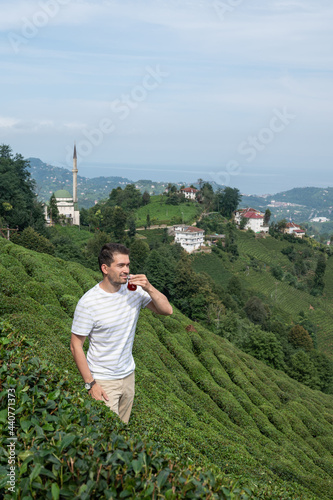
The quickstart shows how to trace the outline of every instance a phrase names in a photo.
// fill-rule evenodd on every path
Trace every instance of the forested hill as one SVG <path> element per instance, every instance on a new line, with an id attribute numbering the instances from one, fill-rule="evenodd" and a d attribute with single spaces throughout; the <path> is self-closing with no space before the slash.
<path id="1" fill-rule="evenodd" d="M 73 187 L 73 175 L 71 171 L 65 168 L 53 166 L 45 163 L 37 158 L 29 158 L 29 170 L 33 179 L 36 181 L 38 198 L 44 202 L 49 202 L 52 193 L 60 189 L 65 189 L 72 193 Z M 79 207 L 89 208 L 94 205 L 95 201 L 107 198 L 112 189 L 119 186 L 124 187 L 132 182 L 128 179 L 119 176 L 104 178 L 106 177 L 98 177 L 91 179 L 78 175 L 78 187 Z"/>
<path id="2" fill-rule="evenodd" d="M 303 188 L 294 188 L 290 190 L 269 195 L 261 196 L 248 196 L 244 195 L 244 203 L 249 205 L 253 204 L 259 204 L 265 207 L 273 201 L 296 204 L 310 209 L 314 209 L 318 210 L 322 209 L 326 210 L 333 207 L 333 188 L 331 187 L 324 188 L 310 187 L 305 187 Z"/>
<path id="3" fill-rule="evenodd" d="M 320 209 L 333 208 L 333 187 L 322 188 L 308 187 L 303 188 L 295 188 L 288 191 L 282 192 L 273 196 L 276 201 L 284 201 L 298 204 L 307 206 L 309 208 Z"/>
<path id="4" fill-rule="evenodd" d="M 167 182 L 155 182 L 143 179 L 135 182 L 126 178 L 118 176 L 104 176 L 89 178 L 78 175 L 78 198 L 79 208 L 88 208 L 94 206 L 95 202 L 107 199 L 112 189 L 119 187 L 125 188 L 127 184 L 135 184 L 138 189 L 142 192 L 146 191 L 150 194 L 160 194 L 164 192 L 168 184 Z M 44 202 L 49 202 L 52 193 L 60 189 L 67 189 L 71 194 L 73 183 L 73 175 L 71 171 L 65 168 L 53 166 L 43 162 L 37 158 L 28 158 L 30 166 L 29 168 L 32 178 L 36 181 L 38 198 Z M 115 170 L 121 173 L 121 166 Z M 183 183 L 176 183 L 179 189 Z"/>
<path id="5" fill-rule="evenodd" d="M 16 485 L 22 498 L 36 492 L 35 498 L 121 498 L 153 498 L 152 493 L 166 499 L 193 498 L 247 499 L 251 498 L 316 500 L 331 498 L 333 461 L 333 397 L 303 386 L 280 371 L 272 369 L 186 317 L 176 310 L 171 317 L 159 317 L 146 310 L 141 313 L 134 349 L 137 390 L 131 421 L 126 431 L 118 422 L 117 417 L 102 410 L 97 402 L 92 406 L 86 392 L 80 390 L 82 383 L 69 352 L 70 327 L 74 308 L 79 297 L 100 279 L 99 274 L 75 263 L 33 252 L 0 238 L 0 258 L 1 370 L 5 383 L 16 388 L 17 427 L 16 431 L 19 472 Z M 1 395 L 0 423 L 2 427 L 1 444 L 5 450 L 7 405 L 7 394 L 4 390 Z M 8 457 L 3 452 L 0 456 L 0 491 L 5 486 Z M 32 342 L 33 351 L 22 351 L 22 335 Z M 46 368 L 39 359 L 48 363 Z"/>

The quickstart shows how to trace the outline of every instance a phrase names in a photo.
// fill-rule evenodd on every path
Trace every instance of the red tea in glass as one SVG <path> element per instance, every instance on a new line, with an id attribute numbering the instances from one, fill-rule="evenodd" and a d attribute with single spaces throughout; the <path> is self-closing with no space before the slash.
<path id="1" fill-rule="evenodd" d="M 137 285 L 133 284 L 130 284 L 128 280 L 127 287 L 128 289 L 132 291 L 135 291 L 137 289 Z M 130 279 L 129 277 L 128 279 Z"/>

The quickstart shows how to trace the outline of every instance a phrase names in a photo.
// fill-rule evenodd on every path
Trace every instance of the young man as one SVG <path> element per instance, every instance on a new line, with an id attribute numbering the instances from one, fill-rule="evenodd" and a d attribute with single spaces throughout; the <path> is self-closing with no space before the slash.
<path id="1" fill-rule="evenodd" d="M 141 308 L 147 307 L 153 312 L 163 315 L 172 315 L 172 308 L 167 298 L 150 284 L 146 276 L 142 274 L 134 275 L 129 275 L 129 251 L 124 245 L 109 243 L 102 247 L 99 257 L 99 265 L 104 279 L 87 292 L 79 301 L 76 308 L 72 325 L 71 350 L 75 361 L 85 383 L 86 388 L 94 399 L 104 401 L 124 422 L 128 424 L 134 397 L 134 373 L 135 365 L 132 353 L 132 349 L 136 326 Z M 87 336 L 89 337 L 89 349 L 86 357 L 83 350 L 83 345 Z M 127 286 L 128 277 L 130 285 L 136 285 L 136 289 L 132 292 Z"/>

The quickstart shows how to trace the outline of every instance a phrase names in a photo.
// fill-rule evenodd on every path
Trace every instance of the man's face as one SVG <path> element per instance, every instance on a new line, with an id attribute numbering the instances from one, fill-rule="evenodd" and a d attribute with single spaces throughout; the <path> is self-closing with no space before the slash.
<path id="1" fill-rule="evenodd" d="M 125 284 L 127 281 L 127 277 L 129 273 L 129 266 L 130 264 L 129 255 L 117 253 L 113 255 L 113 261 L 110 266 L 103 265 L 103 273 L 107 275 L 108 279 L 111 284 L 118 285 Z"/>

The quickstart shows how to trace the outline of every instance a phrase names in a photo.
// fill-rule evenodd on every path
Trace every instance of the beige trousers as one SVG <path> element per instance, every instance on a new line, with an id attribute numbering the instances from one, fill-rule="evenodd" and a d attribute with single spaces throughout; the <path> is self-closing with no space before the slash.
<path id="1" fill-rule="evenodd" d="M 96 379 L 96 381 L 108 395 L 109 400 L 104 403 L 114 412 L 118 415 L 123 422 L 128 423 L 130 416 L 134 398 L 135 390 L 135 377 L 134 372 L 123 379 L 115 380 L 104 380 Z"/>

